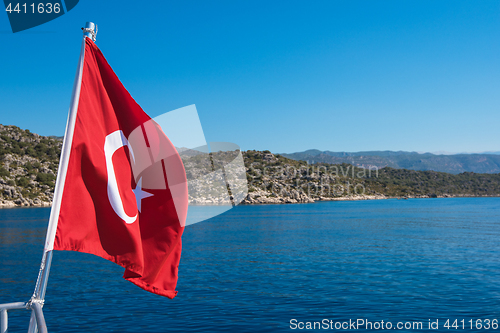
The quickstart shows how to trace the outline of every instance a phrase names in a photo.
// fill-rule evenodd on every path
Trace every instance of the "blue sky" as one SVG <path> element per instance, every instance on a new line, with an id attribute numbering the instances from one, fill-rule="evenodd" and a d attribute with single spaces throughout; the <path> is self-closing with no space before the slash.
<path id="1" fill-rule="evenodd" d="M 12 34 L 6 13 L 0 15 L 0 123 L 15 125 L 43 135 L 63 135 L 71 91 L 81 44 L 81 28 L 87 20 L 98 24 L 97 44 L 127 89 L 148 114 L 152 116 L 192 104 L 196 105 L 208 141 L 227 141 L 237 143 L 244 149 L 270 150 L 274 152 L 294 152 L 313 148 L 336 151 L 386 150 L 471 152 L 480 151 L 500 151 L 500 1 L 210 1 L 158 1 L 154 2 L 81 0 L 73 10 L 57 19 L 24 32 Z"/>

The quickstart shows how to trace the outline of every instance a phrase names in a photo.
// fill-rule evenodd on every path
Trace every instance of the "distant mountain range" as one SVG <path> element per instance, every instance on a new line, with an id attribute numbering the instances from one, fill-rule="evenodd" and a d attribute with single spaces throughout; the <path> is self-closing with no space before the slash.
<path id="1" fill-rule="evenodd" d="M 322 151 L 313 149 L 307 151 L 281 155 L 290 159 L 307 161 L 311 164 L 320 163 L 340 164 L 345 163 L 352 164 L 359 167 L 367 168 L 374 167 L 379 168 L 388 167 L 400 169 L 406 169 L 423 171 L 430 170 L 455 174 L 466 172 L 483 173 L 500 173 L 500 152 L 487 152 L 479 154 L 466 154 L 440 155 L 436 154 L 399 151 L 376 151 L 354 152 L 342 152 Z"/>
<path id="2" fill-rule="evenodd" d="M 454 152 L 440 151 L 436 151 L 434 152 L 428 152 L 430 153 L 436 155 L 455 155 L 464 154 L 468 155 L 473 154 L 491 154 L 500 155 L 500 151 L 489 151 L 471 152 L 458 152 L 460 153 Z M 427 153 L 427 152 L 417 152 L 421 154 Z"/>

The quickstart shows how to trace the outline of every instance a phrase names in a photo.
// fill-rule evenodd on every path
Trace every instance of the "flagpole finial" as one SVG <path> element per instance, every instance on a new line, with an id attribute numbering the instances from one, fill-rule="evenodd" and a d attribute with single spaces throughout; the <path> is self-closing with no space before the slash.
<path id="1" fill-rule="evenodd" d="M 92 22 L 86 22 L 85 27 L 86 28 L 82 28 L 84 35 L 85 36 L 91 38 L 95 43 L 96 39 L 97 32 L 98 30 L 97 25 L 96 25 Z"/>

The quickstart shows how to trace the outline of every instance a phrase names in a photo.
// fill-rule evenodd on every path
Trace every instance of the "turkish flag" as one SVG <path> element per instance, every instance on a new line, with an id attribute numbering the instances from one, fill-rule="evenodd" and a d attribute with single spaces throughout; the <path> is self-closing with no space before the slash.
<path id="1" fill-rule="evenodd" d="M 63 192 L 54 245 L 54 250 L 66 250 L 90 253 L 114 262 L 125 268 L 124 278 L 148 291 L 171 298 L 176 296 L 177 271 L 181 253 L 181 237 L 184 228 L 188 203 L 186 175 L 178 152 L 156 123 L 138 105 L 123 86 L 93 41 L 86 37 L 82 79 L 79 101 L 69 161 Z"/>

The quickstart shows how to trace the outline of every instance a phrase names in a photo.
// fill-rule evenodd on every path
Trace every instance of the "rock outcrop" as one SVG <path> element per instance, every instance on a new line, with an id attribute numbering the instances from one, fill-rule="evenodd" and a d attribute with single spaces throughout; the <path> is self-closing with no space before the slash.
<path id="1" fill-rule="evenodd" d="M 8 126 L 0 125 L 0 207 L 25 207 L 32 206 L 41 207 L 50 206 L 52 202 L 60 150 L 62 145 L 62 140 L 38 135 L 14 126 Z"/>

